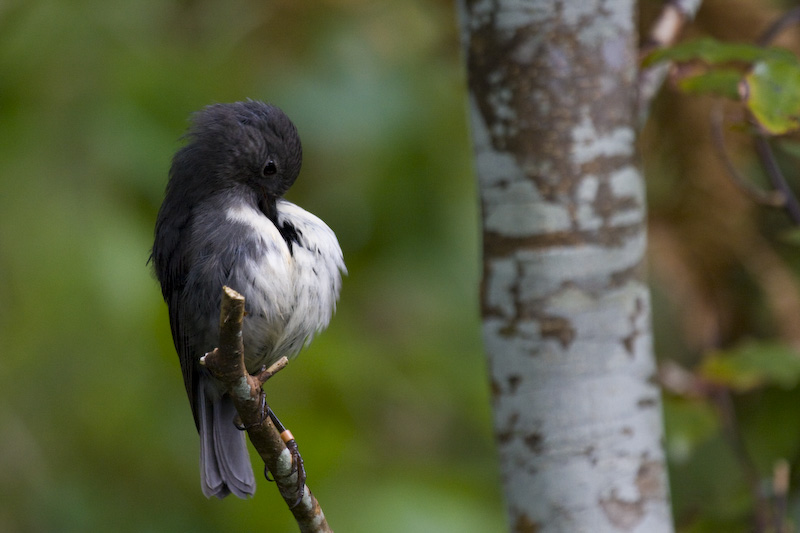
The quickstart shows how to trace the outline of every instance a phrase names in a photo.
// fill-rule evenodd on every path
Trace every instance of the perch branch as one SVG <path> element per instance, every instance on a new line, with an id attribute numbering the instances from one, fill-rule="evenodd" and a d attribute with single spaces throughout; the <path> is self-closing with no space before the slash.
<path id="1" fill-rule="evenodd" d="M 281 495 L 287 503 L 297 522 L 301 533 L 332 533 L 319 504 L 307 486 L 303 486 L 302 498 L 297 502 L 297 471 L 293 468 L 291 454 L 269 416 L 263 416 L 265 406 L 261 387 L 265 381 L 286 365 L 286 358 L 255 376 L 249 375 L 244 362 L 244 350 L 242 336 L 245 300 L 242 295 L 227 287 L 223 287 L 220 315 L 219 347 L 205 355 L 201 360 L 215 378 L 223 383 L 232 399 L 251 442 L 272 474 Z"/>

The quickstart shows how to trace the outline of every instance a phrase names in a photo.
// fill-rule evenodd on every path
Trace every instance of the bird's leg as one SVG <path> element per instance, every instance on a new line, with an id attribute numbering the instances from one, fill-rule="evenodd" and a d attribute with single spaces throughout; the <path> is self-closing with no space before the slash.
<path id="1" fill-rule="evenodd" d="M 251 376 L 257 381 L 258 387 L 263 387 L 264 383 L 282 369 L 288 364 L 288 359 L 284 356 L 268 368 L 263 365 L 257 374 Z M 261 411 L 261 417 L 257 423 L 246 425 L 242 423 L 241 419 L 237 414 L 234 420 L 234 424 L 238 429 L 243 431 L 260 425 L 267 419 L 269 409 L 266 404 L 266 396 L 262 388 L 260 391 Z"/>
<path id="2" fill-rule="evenodd" d="M 296 507 L 301 501 L 304 495 L 307 476 L 303 460 L 293 435 L 279 420 L 271 408 L 267 405 L 265 392 L 261 388 L 260 392 L 261 410 L 260 420 L 256 423 L 245 425 L 238 416 L 233 421 L 238 430 L 246 430 L 262 424 L 269 416 L 290 453 L 292 461 L 292 469 L 290 473 L 297 473 L 296 499 L 290 508 Z M 284 356 L 268 368 L 262 367 L 260 371 L 252 376 L 260 386 L 287 365 L 288 359 Z M 271 482 L 275 480 L 269 477 L 269 470 L 265 465 L 264 474 L 266 479 Z"/>
<path id="3" fill-rule="evenodd" d="M 265 421 L 268 415 L 269 409 L 266 403 L 266 393 L 261 389 L 259 395 L 261 403 L 261 413 L 260 418 L 257 422 L 249 424 L 243 424 L 242 420 L 238 414 L 234 417 L 233 423 L 238 430 L 243 431 L 259 426 Z"/>
<path id="4" fill-rule="evenodd" d="M 299 504 L 304 494 L 305 481 L 307 477 L 303 460 L 301 456 L 296 442 L 291 432 L 284 427 L 271 408 L 267 407 L 269 416 L 274 424 L 291 455 L 292 461 L 292 472 L 296 472 L 297 476 L 297 496 L 295 501 L 291 506 L 292 509 Z M 265 477 L 269 480 L 266 470 L 265 471 Z"/>

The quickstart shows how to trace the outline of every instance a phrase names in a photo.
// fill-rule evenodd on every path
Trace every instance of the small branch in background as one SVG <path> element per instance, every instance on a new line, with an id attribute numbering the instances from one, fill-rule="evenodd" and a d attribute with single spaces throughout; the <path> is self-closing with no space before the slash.
<path id="1" fill-rule="evenodd" d="M 766 137 L 758 134 L 755 138 L 755 148 L 763 167 L 776 191 L 780 192 L 784 197 L 785 201 L 784 208 L 794 223 L 800 225 L 800 203 L 795 196 L 782 172 Z M 777 36 L 781 32 L 791 25 L 800 23 L 800 8 L 793 8 L 777 19 L 759 38 L 756 42 L 761 46 L 768 46 Z"/>
<path id="2" fill-rule="evenodd" d="M 666 360 L 659 364 L 657 376 L 660 386 L 666 391 L 676 396 L 684 398 L 707 398 L 711 393 L 712 386 L 693 372 L 687 370 L 671 360 Z"/>
<path id="3" fill-rule="evenodd" d="M 790 187 L 778 164 L 774 154 L 765 136 L 757 134 L 754 140 L 756 150 L 763 167 L 769 178 L 775 190 L 783 195 L 785 202 L 784 207 L 787 213 L 794 223 L 800 225 L 800 204 Z"/>
<path id="4" fill-rule="evenodd" d="M 215 378 L 221 381 L 232 398 L 242 423 L 246 429 L 251 442 L 272 474 L 280 492 L 294 516 L 302 533 L 328 533 L 332 532 L 316 499 L 306 486 L 302 486 L 303 494 L 301 500 L 297 501 L 298 487 L 297 472 L 293 467 L 291 454 L 269 416 L 264 416 L 266 406 L 261 385 L 287 364 L 285 358 L 255 376 L 248 374 L 244 361 L 244 350 L 242 338 L 242 326 L 245 300 L 242 295 L 227 287 L 223 287 L 220 315 L 220 326 L 219 347 L 205 355 L 201 360 Z"/>
<path id="5" fill-rule="evenodd" d="M 756 465 L 747 448 L 739 423 L 730 388 L 714 384 L 670 361 L 666 361 L 659 365 L 658 379 L 664 390 L 683 398 L 703 399 L 709 401 L 717 410 L 721 424 L 722 435 L 732 452 L 743 473 L 745 481 L 755 503 L 753 533 L 785 533 L 784 522 L 786 514 L 786 501 L 788 490 L 788 463 L 779 461 L 775 466 L 772 483 L 772 491 L 766 488 Z M 767 524 L 771 524 L 775 529 L 768 529 Z"/>
<path id="6" fill-rule="evenodd" d="M 687 20 L 693 19 L 703 0 L 666 0 L 659 15 L 653 24 L 646 40 L 642 45 L 639 56 L 643 57 L 656 49 L 668 47 L 674 44 Z M 670 67 L 669 63 L 663 62 L 644 69 L 639 72 L 637 111 L 640 125 L 644 124 L 652 101 L 662 84 Z"/>
<path id="7" fill-rule="evenodd" d="M 788 531 L 786 527 L 785 517 L 787 513 L 787 501 L 790 477 L 790 463 L 785 459 L 780 459 L 774 464 L 772 485 L 774 504 L 775 509 L 773 514 L 774 522 L 774 529 L 775 533 L 785 533 Z"/>
<path id="8" fill-rule="evenodd" d="M 770 508 L 769 498 L 762 489 L 761 477 L 755 464 L 746 447 L 738 421 L 730 390 L 724 387 L 720 387 L 711 393 L 710 398 L 719 411 L 723 434 L 726 439 L 743 471 L 746 481 L 749 486 L 755 504 L 754 517 L 754 532 L 763 533 L 767 531 L 766 526 L 769 522 Z"/>
<path id="9" fill-rule="evenodd" d="M 778 338 L 796 350 L 800 351 L 800 290 L 797 277 L 790 266 L 762 235 L 757 232 L 751 232 L 750 236 L 733 241 L 735 253 L 741 264 L 759 287 L 764 295 L 765 301 L 775 327 Z"/>
<path id="10" fill-rule="evenodd" d="M 710 382 L 693 372 L 684 369 L 672 361 L 665 361 L 659 365 L 658 378 L 663 390 L 682 398 L 702 399 L 709 401 L 717 410 L 721 424 L 722 436 L 730 447 L 737 462 L 741 468 L 747 485 L 755 503 L 753 533 L 789 533 L 786 522 L 790 476 L 790 463 L 784 459 L 780 459 L 774 464 L 771 485 L 766 484 L 766 479 L 761 474 L 747 448 L 739 422 L 730 389 Z"/>
<path id="11" fill-rule="evenodd" d="M 729 157 L 725 144 L 723 126 L 724 128 L 724 116 L 721 104 L 717 104 L 712 111 L 711 116 L 711 125 L 712 141 L 716 152 L 733 182 L 740 190 L 758 204 L 774 207 L 784 207 L 787 203 L 786 198 L 783 193 L 775 190 L 764 191 L 758 188 L 739 172 Z"/>
<path id="12" fill-rule="evenodd" d="M 776 38 L 778 34 L 785 30 L 788 26 L 800 23 L 800 6 L 789 10 L 780 17 L 766 29 L 756 42 L 760 46 L 767 46 Z"/>

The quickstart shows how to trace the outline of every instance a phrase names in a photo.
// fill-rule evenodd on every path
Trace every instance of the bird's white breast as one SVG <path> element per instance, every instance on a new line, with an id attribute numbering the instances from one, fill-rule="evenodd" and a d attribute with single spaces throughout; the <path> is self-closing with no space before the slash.
<path id="1" fill-rule="evenodd" d="M 252 288 L 245 291 L 250 314 L 243 331 L 248 367 L 270 364 L 282 356 L 293 357 L 315 333 L 327 327 L 335 307 L 341 285 L 341 274 L 346 272 L 340 247 L 333 231 L 320 218 L 287 201 L 281 200 L 277 202 L 278 224 L 291 223 L 297 233 L 297 242 L 293 242 L 291 249 L 274 223 L 255 207 L 245 204 L 227 207 L 226 216 L 228 220 L 246 225 L 261 237 L 263 253 L 240 261 L 235 267 Z"/>

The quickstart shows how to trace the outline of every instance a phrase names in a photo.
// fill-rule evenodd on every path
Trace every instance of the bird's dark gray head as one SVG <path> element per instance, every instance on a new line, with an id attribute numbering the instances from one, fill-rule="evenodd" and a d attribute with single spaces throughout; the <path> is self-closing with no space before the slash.
<path id="1" fill-rule="evenodd" d="M 257 101 L 248 101 L 228 104 L 211 105 L 193 115 L 193 123 L 187 134 L 190 142 L 176 154 L 173 164 L 173 174 L 179 169 L 190 172 L 193 176 L 189 181 L 194 181 L 203 176 L 205 183 L 196 183 L 200 187 L 227 187 L 237 183 L 243 184 L 253 189 L 261 200 L 273 202 L 287 191 L 298 176 L 302 161 L 302 147 L 296 128 L 289 118 L 278 107 Z"/>

